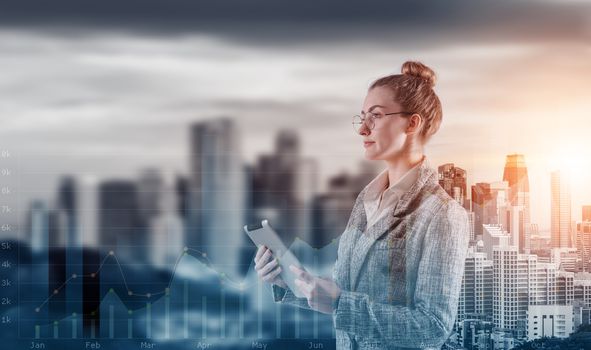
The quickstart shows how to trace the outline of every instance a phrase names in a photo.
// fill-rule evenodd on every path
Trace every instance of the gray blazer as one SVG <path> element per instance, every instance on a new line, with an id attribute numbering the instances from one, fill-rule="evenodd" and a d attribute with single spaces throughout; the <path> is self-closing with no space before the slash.
<path id="1" fill-rule="evenodd" d="M 338 254 L 332 277 L 342 290 L 333 315 L 337 349 L 390 349 L 405 348 L 440 349 L 451 333 L 455 320 L 469 239 L 469 224 L 467 212 L 438 185 L 438 176 L 425 159 L 420 166 L 418 179 L 393 207 L 390 214 L 384 216 L 369 228 L 362 199 L 368 187 L 363 188 L 356 200 L 346 228 L 339 240 Z M 310 309 L 306 299 L 295 297 L 292 291 L 273 285 L 273 295 L 276 302 L 287 303 Z"/>

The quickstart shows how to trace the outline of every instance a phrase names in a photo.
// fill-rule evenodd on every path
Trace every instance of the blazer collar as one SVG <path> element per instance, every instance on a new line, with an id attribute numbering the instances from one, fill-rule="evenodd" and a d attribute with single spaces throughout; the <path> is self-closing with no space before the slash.
<path id="1" fill-rule="evenodd" d="M 422 162 L 420 162 L 410 169 L 394 184 L 389 184 L 388 175 L 388 168 L 386 168 L 367 185 L 367 189 L 363 198 L 366 216 L 373 214 L 375 215 L 380 207 L 388 207 L 393 203 L 397 202 L 402 195 L 407 192 L 416 181 L 418 177 L 418 173 L 419 167 Z"/>
<path id="2" fill-rule="evenodd" d="M 426 156 L 418 167 L 418 178 L 408 191 L 403 194 L 400 199 L 394 206 L 389 214 L 382 217 L 369 228 L 366 227 L 367 223 L 363 199 L 368 188 L 368 185 L 361 191 L 356 200 L 348 226 L 358 229 L 362 233 L 358 240 L 354 249 L 355 253 L 351 257 L 351 266 L 352 272 L 350 281 L 352 292 L 356 287 L 360 271 L 365 261 L 368 252 L 375 242 L 375 241 L 398 225 L 403 218 L 410 213 L 417 207 L 421 200 L 424 188 L 437 183 L 438 174 L 435 170 L 431 168 Z M 407 233 L 404 229 L 396 233 L 402 237 Z"/>

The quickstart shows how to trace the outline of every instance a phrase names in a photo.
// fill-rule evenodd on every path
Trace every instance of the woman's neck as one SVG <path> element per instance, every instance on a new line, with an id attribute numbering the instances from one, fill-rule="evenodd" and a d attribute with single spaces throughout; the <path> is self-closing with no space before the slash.
<path id="1" fill-rule="evenodd" d="M 388 169 L 388 176 L 389 182 L 387 186 L 388 187 L 392 184 L 394 184 L 404 175 L 412 168 L 418 164 L 423 160 L 425 156 L 422 151 L 415 151 L 417 152 L 407 153 L 400 157 L 392 159 L 386 161 Z"/>

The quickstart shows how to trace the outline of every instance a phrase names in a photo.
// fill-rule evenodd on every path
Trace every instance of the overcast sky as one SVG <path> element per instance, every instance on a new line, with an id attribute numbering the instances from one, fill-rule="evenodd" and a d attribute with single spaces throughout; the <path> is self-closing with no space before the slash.
<path id="1" fill-rule="evenodd" d="M 283 127 L 299 130 L 304 154 L 318 159 L 323 179 L 344 169 L 356 171 L 363 154 L 360 137 L 353 132 L 349 116 L 359 111 L 368 85 L 379 76 L 398 72 L 405 59 L 421 60 L 439 74 L 436 90 L 444 105 L 443 125 L 426 150 L 433 166 L 452 161 L 469 172 L 469 183 L 501 181 L 506 153 L 524 153 L 530 173 L 533 223 L 549 228 L 550 172 L 567 160 L 576 165 L 573 180 L 573 219 L 580 220 L 581 204 L 591 204 L 591 186 L 584 177 L 589 173 L 591 118 L 591 5 L 581 2 L 550 1 L 490 2 L 454 1 L 421 7 L 421 2 L 370 1 L 356 6 L 333 0 L 304 3 L 283 1 L 113 1 L 88 2 L 58 1 L 22 1 L 3 4 L 0 13 L 0 144 L 19 158 L 6 165 L 18 170 L 20 207 L 31 197 L 54 191 L 58 175 L 69 173 L 84 178 L 134 177 L 143 167 L 154 166 L 167 171 L 186 172 L 188 157 L 188 127 L 192 122 L 224 116 L 235 118 L 240 126 L 245 161 L 252 162 L 258 154 L 272 151 L 274 134 Z"/>

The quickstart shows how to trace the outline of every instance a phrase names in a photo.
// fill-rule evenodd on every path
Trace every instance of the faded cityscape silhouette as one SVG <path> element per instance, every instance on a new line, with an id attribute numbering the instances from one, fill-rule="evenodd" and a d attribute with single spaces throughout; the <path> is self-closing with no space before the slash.
<path id="1" fill-rule="evenodd" d="M 386 74 L 397 73 L 403 61 L 416 58 L 437 70 L 436 90 L 443 102 L 443 124 L 425 150 L 430 163 L 438 171 L 440 186 L 470 213 L 470 241 L 455 328 L 445 347 L 451 349 L 508 349 L 546 344 L 574 350 L 591 346 L 591 184 L 591 151 L 588 92 L 591 88 L 591 7 L 583 2 L 454 2 L 428 5 L 372 1 L 362 6 L 328 0 L 323 6 L 267 1 L 210 3 L 176 0 L 163 5 L 151 0 L 142 3 L 105 1 L 92 7 L 65 0 L 46 5 L 7 4 L 0 14 L 0 111 L 0 333 L 10 348 L 52 348 L 100 343 L 103 350 L 156 345 L 160 348 L 335 348 L 333 319 L 328 315 L 273 303 L 272 290 L 258 280 L 252 263 L 256 248 L 243 231 L 243 225 L 268 219 L 292 251 L 315 274 L 330 277 L 338 245 L 357 195 L 386 165 L 363 159 L 362 139 L 351 126 L 351 117 L 359 112 L 370 81 Z"/>

